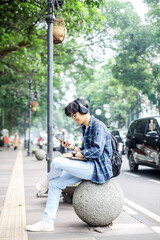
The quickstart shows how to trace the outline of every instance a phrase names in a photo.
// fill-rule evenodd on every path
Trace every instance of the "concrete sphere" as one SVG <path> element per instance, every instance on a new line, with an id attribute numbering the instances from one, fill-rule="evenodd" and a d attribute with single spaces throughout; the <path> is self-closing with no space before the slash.
<path id="1" fill-rule="evenodd" d="M 112 178 L 107 182 L 103 184 L 95 184 L 89 181 L 83 181 L 76 189 L 74 193 L 72 201 L 74 209 L 76 213 L 82 221 L 83 221 L 93 226 L 105 226 L 109 224 L 118 217 L 121 212 L 123 208 L 124 200 L 124 196 L 122 190 L 120 186 L 116 181 L 116 180 Z"/>
<path id="2" fill-rule="evenodd" d="M 35 152 L 35 156 L 37 160 L 43 160 L 45 157 L 45 151 L 43 150 L 38 150 Z"/>

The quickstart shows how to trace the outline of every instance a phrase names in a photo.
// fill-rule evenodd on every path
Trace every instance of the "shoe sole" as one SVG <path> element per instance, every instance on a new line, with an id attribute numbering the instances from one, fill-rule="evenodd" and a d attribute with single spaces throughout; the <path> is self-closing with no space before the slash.
<path id="1" fill-rule="evenodd" d="M 49 232 L 54 231 L 54 229 L 52 230 L 32 230 L 26 229 L 26 231 L 33 232 Z"/>
<path id="2" fill-rule="evenodd" d="M 29 229 L 26 228 L 26 231 L 35 232 L 47 232 L 54 231 L 56 229 L 46 230 L 41 230 L 43 229 L 39 230 L 35 230 Z"/>
<path id="3" fill-rule="evenodd" d="M 41 191 L 39 192 L 43 191 L 43 192 L 48 190 L 48 188 L 41 188 L 35 185 L 36 190 Z"/>

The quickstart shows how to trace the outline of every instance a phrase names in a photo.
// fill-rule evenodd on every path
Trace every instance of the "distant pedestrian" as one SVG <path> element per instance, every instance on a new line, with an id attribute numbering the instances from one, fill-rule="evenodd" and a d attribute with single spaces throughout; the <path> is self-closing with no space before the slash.
<path id="1" fill-rule="evenodd" d="M 15 151 L 18 147 L 19 140 L 17 135 L 16 133 L 13 141 L 13 145 Z"/>
<path id="2" fill-rule="evenodd" d="M 9 137 L 7 136 L 5 136 L 3 140 L 4 142 L 4 146 L 8 148 L 9 148 Z"/>
<path id="3" fill-rule="evenodd" d="M 41 191 L 45 191 L 49 188 L 47 201 L 42 220 L 32 225 L 27 225 L 26 229 L 30 231 L 54 231 L 54 223 L 56 215 L 58 208 L 61 190 L 66 188 L 66 186 L 70 186 L 75 184 L 83 180 L 89 180 L 94 183 L 101 184 L 105 183 L 113 176 L 111 160 L 112 156 L 112 152 L 111 137 L 110 132 L 104 123 L 94 117 L 90 115 L 87 103 L 82 99 L 78 98 L 65 107 L 65 114 L 76 122 L 77 124 L 82 126 L 83 136 L 83 140 L 82 147 L 80 148 L 74 145 L 68 140 L 60 140 L 64 147 L 73 150 L 63 154 L 59 157 L 54 158 L 51 164 L 51 169 L 46 178 L 40 182 L 36 184 L 37 190 Z"/>
<path id="4" fill-rule="evenodd" d="M 40 136 L 38 140 L 38 144 L 40 149 L 43 149 L 44 141 L 44 139 Z"/>

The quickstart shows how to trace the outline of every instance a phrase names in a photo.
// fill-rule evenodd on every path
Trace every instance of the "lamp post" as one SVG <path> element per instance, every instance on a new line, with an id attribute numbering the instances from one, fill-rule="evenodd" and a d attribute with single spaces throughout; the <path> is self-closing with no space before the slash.
<path id="1" fill-rule="evenodd" d="M 31 78 L 29 82 L 29 131 L 28 146 L 28 150 L 27 155 L 30 156 L 32 155 L 31 144 L 31 122 L 32 110 L 31 112 L 32 105 L 32 101 L 33 99 L 37 99 L 40 98 L 40 93 L 39 91 L 33 92 L 32 77 Z"/>
<path id="2" fill-rule="evenodd" d="M 47 101 L 47 133 L 48 137 L 47 150 L 46 161 L 47 159 L 47 172 L 51 171 L 50 170 L 50 165 L 52 160 L 53 152 L 53 143 L 52 139 L 53 133 L 53 22 L 56 20 L 54 15 L 53 12 L 53 10 L 54 6 L 56 10 L 59 10 L 59 7 L 62 7 L 64 3 L 64 0 L 48 0 L 48 13 L 46 19 L 46 21 L 48 25 L 48 77 L 47 84 L 48 88 Z"/>
<path id="3" fill-rule="evenodd" d="M 48 79 L 47 84 L 48 88 L 47 103 L 47 134 L 48 138 L 47 149 L 47 153 L 46 157 L 47 163 L 47 172 L 51 171 L 50 170 L 50 165 L 52 160 L 53 152 L 52 136 L 53 134 L 53 23 L 55 20 L 55 18 L 53 14 L 54 1 L 53 0 L 49 0 L 48 5 L 48 14 L 46 18 L 46 21 L 48 25 Z"/>
<path id="4" fill-rule="evenodd" d="M 24 114 L 24 147 L 26 150 L 27 145 L 26 147 L 26 120 L 27 116 L 27 112 L 25 109 Z M 22 91 L 21 90 L 17 90 L 16 92 L 16 96 L 17 98 L 21 98 L 22 96 Z"/>
<path id="5" fill-rule="evenodd" d="M 31 106 L 32 96 L 32 79 L 30 79 L 29 84 L 29 130 L 28 145 L 28 150 L 27 155 L 30 156 L 32 155 L 31 146 L 31 110 L 32 104 Z"/>
<path id="6" fill-rule="evenodd" d="M 31 146 L 31 117 L 32 111 L 31 113 L 32 105 L 32 100 L 35 99 L 39 99 L 40 97 L 40 92 L 38 91 L 33 92 L 32 78 L 33 74 L 37 71 L 33 70 L 31 74 L 30 80 L 29 83 L 29 105 L 28 103 L 29 109 L 28 115 L 29 117 L 29 126 L 28 124 L 29 129 L 28 144 L 28 148 L 27 155 L 30 156 L 32 155 Z M 27 113 L 25 109 L 24 116 L 24 147 L 26 150 L 26 123 Z M 17 90 L 16 93 L 16 97 L 19 98 L 21 97 L 22 93 L 22 91 L 21 90 Z"/>
<path id="7" fill-rule="evenodd" d="M 26 124 L 27 118 L 27 111 L 24 111 L 24 149 L 28 148 L 27 147 L 26 142 L 26 126 L 27 122 Z"/>

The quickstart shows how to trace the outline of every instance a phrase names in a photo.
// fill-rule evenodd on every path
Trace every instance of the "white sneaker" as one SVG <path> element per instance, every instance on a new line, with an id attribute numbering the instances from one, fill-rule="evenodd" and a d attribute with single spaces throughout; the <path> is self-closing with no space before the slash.
<path id="1" fill-rule="evenodd" d="M 30 225 L 28 225 L 26 226 L 26 230 L 35 232 L 42 231 L 54 231 L 54 225 L 46 222 L 44 221 L 40 221 L 34 224 Z"/>
<path id="2" fill-rule="evenodd" d="M 38 191 L 47 191 L 49 185 L 49 181 L 48 181 L 47 177 L 45 178 L 36 184 L 35 186 Z"/>

